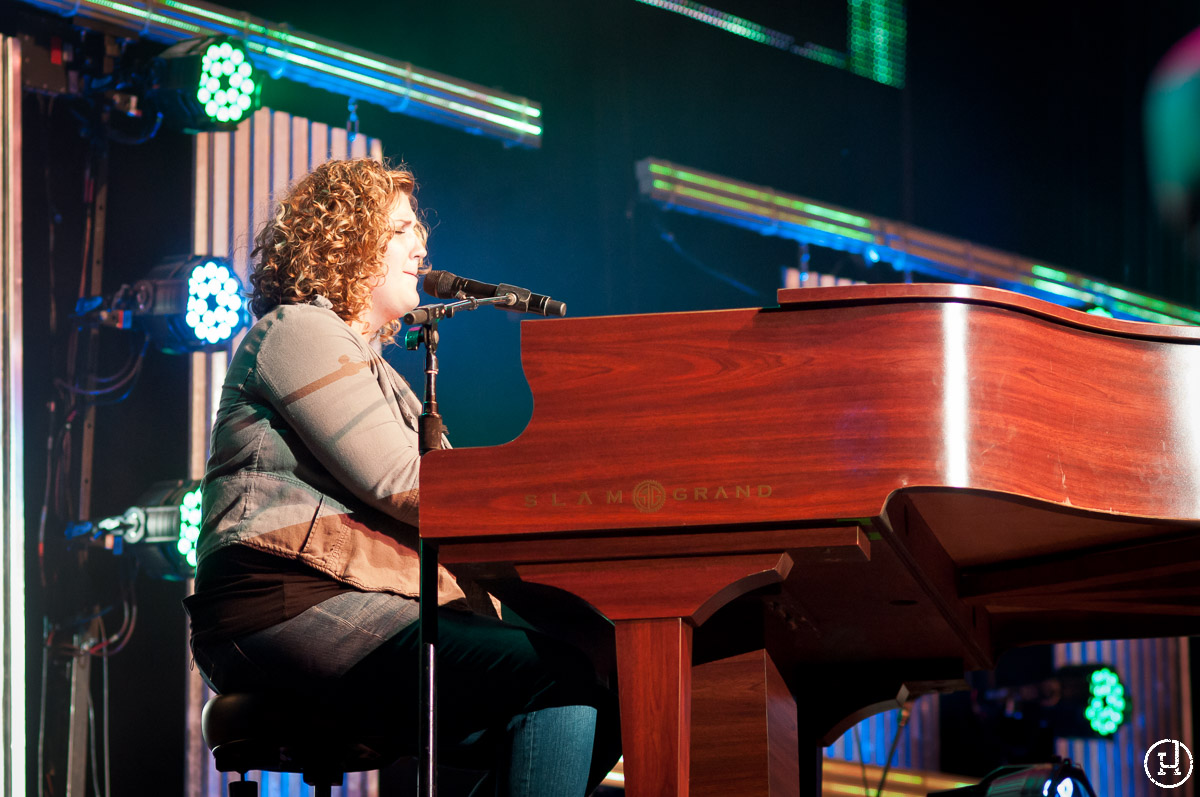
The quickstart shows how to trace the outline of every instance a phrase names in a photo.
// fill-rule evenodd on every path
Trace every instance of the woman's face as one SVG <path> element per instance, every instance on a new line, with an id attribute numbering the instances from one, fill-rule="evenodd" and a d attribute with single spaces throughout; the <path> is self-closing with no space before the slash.
<path id="1" fill-rule="evenodd" d="M 418 269 L 427 253 L 419 230 L 419 226 L 408 196 L 404 194 L 391 210 L 392 236 L 387 245 L 383 260 L 386 271 L 381 282 L 373 288 L 370 322 L 376 329 L 408 312 L 420 304 L 420 299 L 417 291 Z"/>

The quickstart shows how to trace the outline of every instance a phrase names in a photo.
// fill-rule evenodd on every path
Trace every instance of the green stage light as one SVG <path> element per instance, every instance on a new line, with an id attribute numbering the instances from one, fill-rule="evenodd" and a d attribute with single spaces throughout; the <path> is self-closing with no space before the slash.
<path id="1" fill-rule="evenodd" d="M 1056 699 L 1050 713 L 1051 727 L 1055 735 L 1064 738 L 1112 738 L 1127 721 L 1131 706 L 1124 686 L 1116 670 L 1108 664 L 1094 663 L 1079 665 L 1070 665 L 1059 668 L 1048 683 Z"/>
<path id="2" fill-rule="evenodd" d="M 1094 732 L 1102 737 L 1111 736 L 1123 723 L 1127 706 L 1124 687 L 1117 673 L 1105 666 L 1092 672 L 1089 679 L 1089 702 L 1084 714 Z"/>
<path id="3" fill-rule="evenodd" d="M 65 533 L 70 538 L 88 536 L 98 544 L 118 555 L 124 555 L 128 546 L 148 575 L 169 580 L 180 580 L 194 576 L 197 560 L 197 549 L 202 517 L 202 502 L 200 482 L 192 480 L 170 480 L 156 483 L 139 496 L 135 504 L 120 514 L 92 521 L 83 521 L 69 525 Z"/>
<path id="4" fill-rule="evenodd" d="M 1054 736 L 1061 738 L 1112 738 L 1125 723 L 1130 712 L 1130 699 L 1118 674 L 1110 664 L 1093 663 L 1060 667 L 1049 677 L 1039 681 L 990 689 L 978 695 L 978 706 L 982 709 L 992 706 L 994 716 L 1004 715 L 1012 723 L 1023 722 L 1030 726 L 1048 728 Z"/>
<path id="5" fill-rule="evenodd" d="M 177 550 L 191 568 L 195 568 L 197 561 L 197 544 L 200 532 L 202 496 L 200 487 L 198 486 L 184 494 L 179 508 L 180 516 L 180 525 L 176 546 Z"/>
<path id="6" fill-rule="evenodd" d="M 255 68 L 244 42 L 221 36 L 186 40 L 172 46 L 156 57 L 153 68 L 155 88 L 148 94 L 163 115 L 167 126 L 187 132 L 200 132 L 212 130 L 230 130 L 259 107 L 263 75 Z"/>
<path id="7" fill-rule="evenodd" d="M 222 123 L 239 121 L 253 105 L 258 88 L 257 75 L 243 48 L 228 41 L 219 43 L 213 42 L 206 47 L 202 60 L 202 71 L 198 81 L 196 97 L 209 119 Z"/>

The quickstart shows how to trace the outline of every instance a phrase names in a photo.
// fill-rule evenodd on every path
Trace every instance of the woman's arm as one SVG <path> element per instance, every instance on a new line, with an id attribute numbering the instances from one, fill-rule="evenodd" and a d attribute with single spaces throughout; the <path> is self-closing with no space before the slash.
<path id="1" fill-rule="evenodd" d="M 410 525 L 417 525 L 419 457 L 417 435 L 396 416 L 388 397 L 371 368 L 371 355 L 352 329 L 332 312 L 307 305 L 285 306 L 264 334 L 257 355 L 254 375 L 268 400 L 317 459 L 346 488 L 363 501 Z"/>

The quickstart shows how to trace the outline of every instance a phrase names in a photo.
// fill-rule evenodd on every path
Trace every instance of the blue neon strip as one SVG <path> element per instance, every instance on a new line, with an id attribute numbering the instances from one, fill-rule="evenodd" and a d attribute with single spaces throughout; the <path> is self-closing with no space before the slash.
<path id="1" fill-rule="evenodd" d="M 773 236 L 783 237 L 884 260 L 898 270 L 910 270 L 950 280 L 994 285 L 1062 305 L 1084 309 L 1097 306 L 1117 318 L 1168 324 L 1200 324 L 1200 311 L 1104 282 L 893 222 L 873 219 L 752 184 L 743 183 L 648 158 L 638 164 L 640 191 L 668 209 L 703 216 Z"/>

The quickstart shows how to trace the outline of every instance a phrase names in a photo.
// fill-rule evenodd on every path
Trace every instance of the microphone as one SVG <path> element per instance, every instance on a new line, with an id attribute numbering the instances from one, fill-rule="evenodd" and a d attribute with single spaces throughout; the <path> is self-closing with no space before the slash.
<path id="1" fill-rule="evenodd" d="M 537 314 L 547 316 L 566 316 L 566 304 L 541 294 L 535 294 L 526 289 L 506 284 L 491 284 L 461 277 L 445 271 L 434 270 L 425 275 L 423 289 L 430 296 L 441 299 L 470 298 L 488 298 L 506 295 L 514 296 L 514 301 L 508 304 L 497 304 L 496 306 L 507 310 Z"/>

